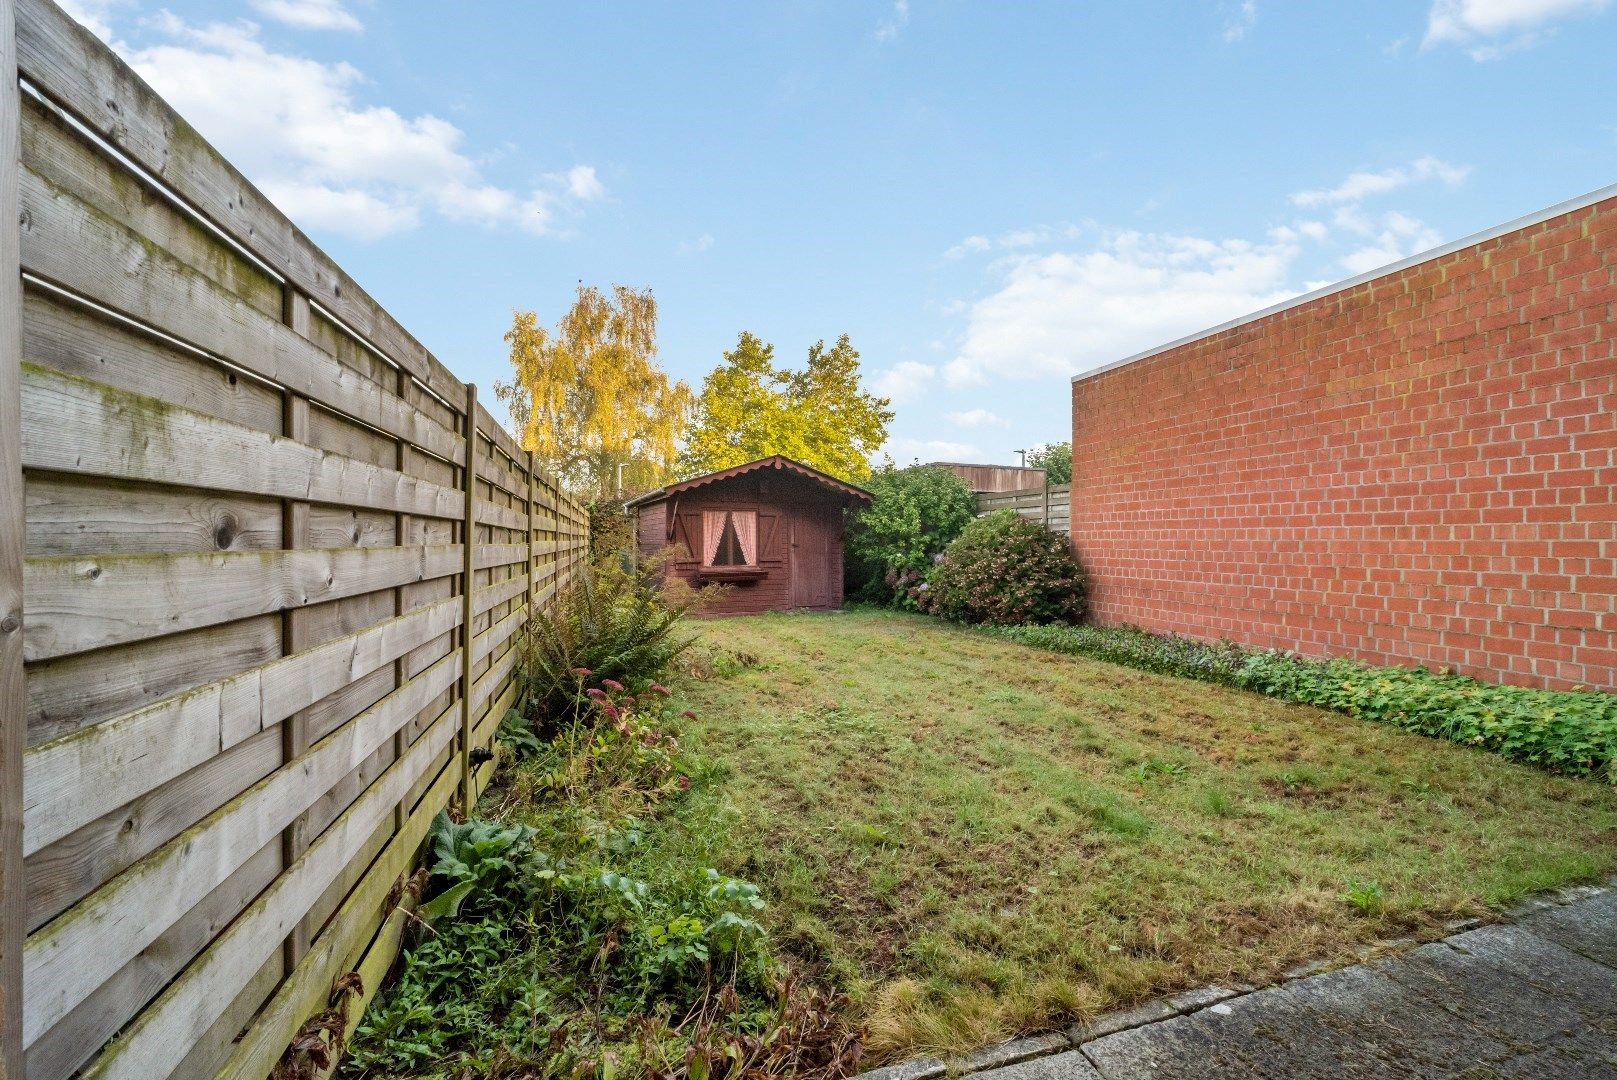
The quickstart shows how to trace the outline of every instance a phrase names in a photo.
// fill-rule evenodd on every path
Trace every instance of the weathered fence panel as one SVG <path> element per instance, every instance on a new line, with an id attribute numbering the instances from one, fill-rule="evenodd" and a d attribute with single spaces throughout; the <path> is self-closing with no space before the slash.
<path id="1" fill-rule="evenodd" d="M 1063 484 L 993 493 L 987 492 L 977 494 L 978 516 L 1005 509 L 1015 510 L 1022 517 L 1038 522 L 1052 531 L 1066 535 L 1070 533 L 1070 485 Z"/>
<path id="2" fill-rule="evenodd" d="M 531 609 L 550 600 L 582 556 L 587 518 L 446 368 L 375 303 L 103 45 L 46 0 L 0 0 L 0 69 L 9 79 L 0 109 L 0 220 L 21 223 L 0 244 L 0 722 L 0 1031 L 5 1077 L 266 1075 L 342 974 L 359 970 L 365 993 L 348 1005 L 355 1018 L 395 954 L 404 922 L 399 892 L 438 809 L 475 802 L 490 772 L 471 763 L 514 698 L 517 634 Z"/>

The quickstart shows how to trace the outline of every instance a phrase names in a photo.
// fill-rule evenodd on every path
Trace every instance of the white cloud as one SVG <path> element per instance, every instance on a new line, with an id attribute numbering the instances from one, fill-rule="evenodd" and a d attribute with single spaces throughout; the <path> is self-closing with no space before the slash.
<path id="1" fill-rule="evenodd" d="M 1304 218 L 1269 227 L 1260 238 L 1211 240 L 1193 235 L 1131 231 L 1068 230 L 1065 236 L 1099 234 L 1099 239 L 1082 247 L 1003 255 L 989 267 L 1000 275 L 996 288 L 969 305 L 961 343 L 940 373 L 950 386 L 981 384 L 992 379 L 1040 379 L 1077 374 L 1327 285 L 1318 274 L 1344 271 L 1350 277 L 1440 245 L 1441 235 L 1414 216 L 1397 210 L 1367 211 L 1361 201 L 1425 179 L 1457 185 L 1468 171 L 1428 155 L 1400 168 L 1354 173 L 1336 186 L 1294 194 L 1291 203 L 1329 209 L 1328 219 Z"/>
<path id="2" fill-rule="evenodd" d="M 677 254 L 691 254 L 704 252 L 712 248 L 715 243 L 715 239 L 710 233 L 705 233 L 693 240 L 682 242 L 677 246 Z"/>
<path id="3" fill-rule="evenodd" d="M 271 51 L 259 39 L 256 25 L 246 22 L 193 25 L 165 11 L 148 27 L 164 40 L 125 51 L 133 67 L 184 116 L 293 217 L 308 224 L 362 238 L 373 238 L 413 228 L 430 212 L 448 220 L 543 234 L 555 232 L 559 217 L 606 194 L 592 167 L 583 165 L 543 177 L 528 191 L 500 187 L 484 177 L 481 164 L 463 149 L 463 133 L 451 123 L 427 113 L 409 118 L 386 106 L 365 104 L 355 98 L 364 78 L 354 66 Z"/>
<path id="4" fill-rule="evenodd" d="M 895 436 L 886 445 L 883 451 L 901 465 L 913 460 L 925 462 L 938 461 L 953 461 L 970 463 L 981 459 L 984 455 L 982 450 L 974 444 L 944 440 L 925 440 Z"/>
<path id="5" fill-rule="evenodd" d="M 1244 0 L 1228 10 L 1222 37 L 1225 42 L 1234 43 L 1244 38 L 1255 25 L 1257 13 L 1255 0 Z"/>
<path id="6" fill-rule="evenodd" d="M 125 4 L 128 0 L 58 0 L 59 4 L 68 15 L 104 41 L 111 41 L 113 34 L 110 22 L 111 12 Z"/>
<path id="7" fill-rule="evenodd" d="M 598 178 L 594 166 L 576 165 L 565 174 L 565 178 L 568 194 L 581 201 L 595 201 L 605 197 L 606 189 Z"/>
<path id="8" fill-rule="evenodd" d="M 943 257 L 948 260 L 957 260 L 971 254 L 978 254 L 996 250 L 1009 251 L 1022 250 L 1050 243 L 1058 239 L 1071 239 L 1081 235 L 1082 229 L 1074 224 L 1058 228 L 1045 225 L 1010 230 L 993 237 L 978 234 L 968 236 L 944 251 Z"/>
<path id="9" fill-rule="evenodd" d="M 343 7 L 341 0 L 251 0 L 251 6 L 266 17 L 300 29 L 358 31 L 362 29 L 360 21 Z"/>
<path id="10" fill-rule="evenodd" d="M 1008 422 L 990 410 L 979 408 L 969 410 L 946 413 L 947 418 L 957 426 L 969 428 L 990 427 L 1001 427 L 1008 426 Z"/>
<path id="11" fill-rule="evenodd" d="M 992 243 L 987 237 L 979 235 L 971 235 L 944 251 L 944 259 L 956 260 L 968 254 L 987 251 L 991 249 Z"/>
<path id="12" fill-rule="evenodd" d="M 1442 235 L 1418 220 L 1407 215 L 1394 211 L 1383 215 L 1380 231 L 1370 242 L 1344 256 L 1340 262 L 1350 275 L 1365 273 L 1441 244 Z"/>
<path id="13" fill-rule="evenodd" d="M 1496 59 L 1510 52 L 1532 46 L 1553 30 L 1547 24 L 1559 19 L 1599 13 L 1607 7 L 1609 0 L 1435 0 L 1428 14 L 1428 26 L 1422 45 L 1423 49 L 1446 44 L 1464 47 L 1475 61 Z"/>
<path id="14" fill-rule="evenodd" d="M 917 361 L 907 360 L 897 363 L 892 367 L 875 373 L 872 381 L 878 396 L 890 398 L 897 403 L 918 398 L 934 380 L 937 373 L 936 366 Z"/>
<path id="15" fill-rule="evenodd" d="M 1122 232 L 1110 235 L 1088 251 L 1025 256 L 1011 261 L 1000 289 L 972 305 L 964 341 L 956 357 L 944 369 L 950 385 L 976 384 L 991 376 L 1026 380 L 1068 375 L 1096 367 L 1161 342 L 1278 302 L 1297 292 L 1286 283 L 1299 249 L 1291 242 L 1210 241 L 1192 236 Z"/>
<path id="16" fill-rule="evenodd" d="M 1452 165 L 1428 154 L 1405 166 L 1396 167 L 1377 172 L 1354 172 L 1335 188 L 1299 191 L 1289 197 L 1293 204 L 1307 207 L 1356 203 L 1368 197 L 1384 194 L 1416 182 L 1437 179 L 1450 186 L 1457 185 L 1465 179 L 1469 169 Z"/>
<path id="17" fill-rule="evenodd" d="M 886 42 L 895 39 L 908 24 L 910 13 L 909 0 L 894 0 L 891 15 L 878 26 L 874 35 L 878 41 Z"/>

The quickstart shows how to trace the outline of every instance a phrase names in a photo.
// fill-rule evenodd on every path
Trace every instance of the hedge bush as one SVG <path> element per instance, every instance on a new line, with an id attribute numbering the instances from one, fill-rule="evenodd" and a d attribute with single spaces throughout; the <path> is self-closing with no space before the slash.
<path id="1" fill-rule="evenodd" d="M 1031 623 L 1071 623 L 1083 615 L 1083 577 L 1071 555 L 1067 539 L 1006 509 L 972 521 L 948 548 L 924 581 L 911 591 L 916 607 L 952 621 L 1004 625 Z"/>
<path id="2" fill-rule="evenodd" d="M 902 469 L 882 468 L 864 484 L 875 499 L 851 524 L 846 539 L 848 595 L 857 599 L 910 606 L 908 589 L 922 580 L 937 558 L 976 517 L 976 496 L 964 481 L 945 469 L 918 465 Z"/>
<path id="3" fill-rule="evenodd" d="M 1249 650 L 1228 642 L 1208 643 L 1126 627 L 1015 626 L 993 628 L 992 633 L 1029 645 L 1114 662 L 1144 670 L 1250 689 L 1281 699 L 1331 709 L 1361 719 L 1393 724 L 1406 730 L 1474 746 L 1563 773 L 1617 781 L 1617 695 L 1589 690 L 1554 691 L 1498 684 L 1416 668 L 1374 667 L 1347 659 L 1313 660 L 1282 652 Z"/>

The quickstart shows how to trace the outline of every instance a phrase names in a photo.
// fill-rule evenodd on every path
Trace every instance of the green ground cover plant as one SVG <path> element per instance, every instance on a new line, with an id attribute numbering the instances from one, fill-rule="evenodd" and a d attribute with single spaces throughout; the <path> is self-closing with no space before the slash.
<path id="1" fill-rule="evenodd" d="M 1345 659 L 1313 660 L 1282 652 L 1249 650 L 1227 642 L 1209 643 L 1130 628 L 1041 625 L 991 628 L 1000 637 L 1068 654 L 1091 657 L 1145 670 L 1254 690 L 1273 697 L 1334 710 L 1359 719 L 1393 724 L 1407 730 L 1484 749 L 1560 772 L 1617 781 L 1617 695 L 1588 690 L 1555 691 L 1498 684 L 1416 668 L 1376 667 Z"/>
<path id="2" fill-rule="evenodd" d="M 776 615 L 704 621 L 701 676 L 675 686 L 692 710 L 680 744 L 715 766 L 642 845 L 647 857 L 668 865 L 703 865 L 754 884 L 769 904 L 755 917 L 792 970 L 849 995 L 841 1022 L 863 1031 L 869 1062 L 968 1049 L 1182 988 L 1232 980 L 1260 983 L 1303 961 L 1354 962 L 1365 944 L 1402 936 L 1441 937 L 1448 919 L 1487 915 L 1527 894 L 1617 870 L 1617 790 L 1322 709 L 1024 645 L 1009 638 L 881 608 L 819 615 Z M 1167 672 L 1183 661 L 1227 671 L 1222 652 L 1136 640 Z"/>

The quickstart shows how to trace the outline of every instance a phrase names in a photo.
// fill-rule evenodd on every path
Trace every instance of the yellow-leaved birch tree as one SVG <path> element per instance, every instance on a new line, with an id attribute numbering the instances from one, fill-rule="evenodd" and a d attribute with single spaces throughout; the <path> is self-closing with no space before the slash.
<path id="1" fill-rule="evenodd" d="M 652 292 L 614 285 L 609 296 L 594 287 L 579 286 L 574 304 L 553 330 L 540 325 L 534 311 L 514 311 L 512 328 L 506 335 L 513 372 L 512 382 L 495 382 L 496 395 L 508 408 L 522 445 L 575 494 L 587 499 L 601 499 L 622 491 L 632 493 L 651 489 L 668 480 L 694 400 L 688 384 L 671 380 L 656 362 L 657 304 Z"/>

